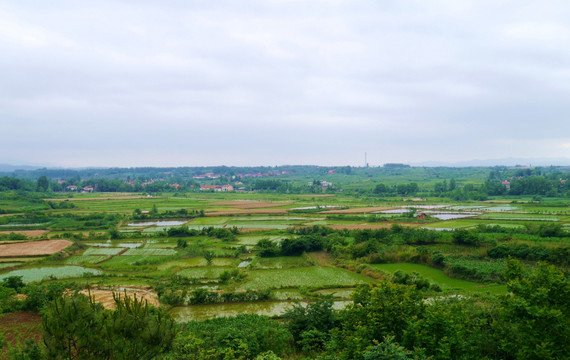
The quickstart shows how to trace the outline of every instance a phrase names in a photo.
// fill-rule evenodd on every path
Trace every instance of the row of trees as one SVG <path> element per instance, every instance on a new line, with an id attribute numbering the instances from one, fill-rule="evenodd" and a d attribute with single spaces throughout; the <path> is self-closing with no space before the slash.
<path id="1" fill-rule="evenodd" d="M 564 179 L 553 179 L 543 176 L 531 176 L 524 178 L 515 178 L 510 180 L 509 188 L 499 180 L 495 179 L 491 179 L 487 180 L 486 185 L 489 195 L 538 195 L 551 197 L 562 196 L 567 196 L 570 192 L 570 183 Z"/>

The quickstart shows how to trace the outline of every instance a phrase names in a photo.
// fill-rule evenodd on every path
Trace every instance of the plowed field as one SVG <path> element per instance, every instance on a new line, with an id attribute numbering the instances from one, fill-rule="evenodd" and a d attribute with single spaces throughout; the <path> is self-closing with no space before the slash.
<path id="1" fill-rule="evenodd" d="M 40 241 L 35 241 L 5 244 L 0 244 L 0 257 L 12 257 L 31 256 L 50 255 L 58 252 L 74 244 L 70 241 L 66 240 L 44 240 Z"/>

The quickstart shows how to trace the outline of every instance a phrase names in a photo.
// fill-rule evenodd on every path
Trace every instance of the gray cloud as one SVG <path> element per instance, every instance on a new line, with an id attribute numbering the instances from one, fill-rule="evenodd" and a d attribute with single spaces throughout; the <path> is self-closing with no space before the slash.
<path id="1" fill-rule="evenodd" d="M 570 47 L 570 6 L 564 1 L 442 1 L 414 1 L 373 2 L 367 1 L 223 1 L 173 2 L 143 1 L 57 2 L 21 1 L 0 5 L 0 163 L 44 163 L 67 166 L 205 165 L 209 164 L 272 165 L 289 163 L 360 164 L 366 150 L 372 163 L 470 160 L 476 158 L 535 157 L 570 157 L 570 102 Z"/>

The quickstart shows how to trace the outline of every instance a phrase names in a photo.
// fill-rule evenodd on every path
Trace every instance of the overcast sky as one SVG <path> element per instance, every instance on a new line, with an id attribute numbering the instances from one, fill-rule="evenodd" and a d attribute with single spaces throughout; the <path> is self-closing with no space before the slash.
<path id="1" fill-rule="evenodd" d="M 372 166 L 389 162 L 454 161 L 514 157 L 570 158 L 570 1 L 459 1 L 355 1 L 147 1 L 32 1 L 0 1 L 0 163 L 69 166 L 164 166 L 308 164 L 327 165 L 363 165 L 365 151 Z"/>

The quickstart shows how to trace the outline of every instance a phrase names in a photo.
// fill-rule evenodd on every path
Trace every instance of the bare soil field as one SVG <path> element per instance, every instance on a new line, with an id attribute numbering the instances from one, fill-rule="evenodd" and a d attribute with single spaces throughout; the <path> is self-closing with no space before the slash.
<path id="1" fill-rule="evenodd" d="M 38 260 L 38 258 L 36 257 L 12 257 L 6 258 L 0 257 L 0 264 L 3 263 L 21 262 L 22 263 Z"/>
<path id="2" fill-rule="evenodd" d="M 49 232 L 48 230 L 10 230 L 8 231 L 0 231 L 0 234 L 4 234 L 8 235 L 11 233 L 21 234 L 26 236 L 29 237 L 38 237 L 43 235 Z"/>
<path id="3" fill-rule="evenodd" d="M 29 256 L 50 255 L 58 252 L 72 245 L 73 242 L 66 240 L 43 240 L 41 241 L 35 241 L 15 243 L 5 244 L 0 244 L 0 257 L 16 257 Z"/>
<path id="4" fill-rule="evenodd" d="M 227 210 L 210 212 L 206 213 L 206 216 L 221 216 L 225 215 L 244 214 L 284 214 L 288 213 L 286 209 L 266 209 L 260 208 L 262 209 L 245 209 Z"/>
<path id="5" fill-rule="evenodd" d="M 288 205 L 290 204 L 287 202 L 272 202 L 253 200 L 239 200 L 235 201 L 231 201 L 219 202 L 211 204 L 217 206 L 228 206 L 235 207 L 241 209 L 256 209 L 263 208 L 278 207 Z"/>
<path id="6" fill-rule="evenodd" d="M 331 210 L 320 212 L 322 214 L 355 214 L 368 213 L 376 211 L 381 211 L 393 209 L 395 207 L 364 207 L 360 208 L 356 208 L 339 210 Z"/>
<path id="7" fill-rule="evenodd" d="M 113 297 L 113 293 L 120 294 L 123 298 L 125 295 L 125 291 L 121 291 L 119 290 L 115 291 L 111 290 L 95 289 L 91 289 L 90 294 L 94 297 L 95 301 L 100 303 L 107 309 L 115 309 L 116 305 Z M 160 306 L 157 294 L 147 289 L 142 288 L 140 289 L 134 289 L 126 290 L 127 296 L 132 297 L 136 296 L 140 300 L 141 298 L 147 301 L 149 305 Z M 87 290 L 84 290 L 79 293 L 87 295 L 89 294 Z"/>

